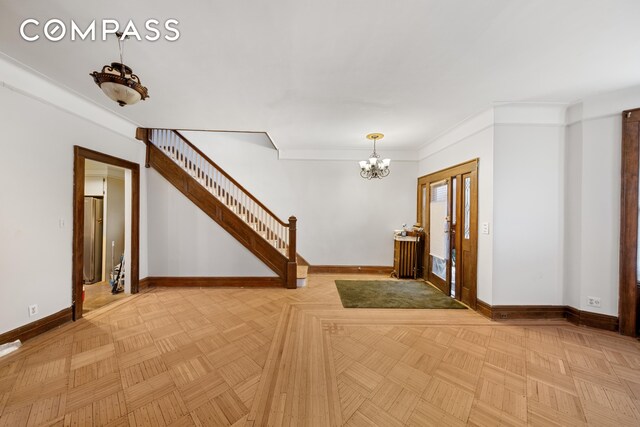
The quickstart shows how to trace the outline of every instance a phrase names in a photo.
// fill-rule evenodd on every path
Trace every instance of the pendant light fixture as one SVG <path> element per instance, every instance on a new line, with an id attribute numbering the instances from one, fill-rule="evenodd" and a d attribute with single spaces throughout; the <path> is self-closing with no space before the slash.
<path id="1" fill-rule="evenodd" d="M 123 37 L 123 33 L 119 32 L 115 34 L 118 38 L 118 44 L 120 56 L 120 62 L 112 62 L 111 65 L 105 65 L 100 72 L 95 71 L 89 74 L 93 77 L 94 81 L 109 98 L 117 102 L 120 106 L 131 105 L 148 98 L 148 89 L 142 85 L 138 76 L 133 73 L 132 69 L 123 63 L 123 51 L 124 43 L 128 36 Z"/>
<path id="2" fill-rule="evenodd" d="M 366 138 L 373 141 L 374 145 L 374 149 L 368 161 L 360 161 L 359 163 L 361 170 L 360 174 L 362 178 L 369 179 L 376 178 L 381 179 L 389 175 L 390 172 L 389 167 L 391 159 L 380 160 L 380 156 L 376 153 L 376 142 L 384 137 L 384 135 L 380 133 L 371 133 L 366 136 Z"/>

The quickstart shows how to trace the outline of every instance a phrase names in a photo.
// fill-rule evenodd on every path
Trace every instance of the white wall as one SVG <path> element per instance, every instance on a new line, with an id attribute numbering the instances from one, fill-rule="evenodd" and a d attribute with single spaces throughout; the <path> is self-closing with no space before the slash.
<path id="1" fill-rule="evenodd" d="M 103 177 L 99 176 L 86 176 L 85 181 L 85 196 L 97 196 L 101 197 L 104 196 L 104 186 Z"/>
<path id="2" fill-rule="evenodd" d="M 571 227 L 567 242 L 571 247 L 567 247 L 566 272 L 567 282 L 565 292 L 567 303 L 582 310 L 617 316 L 619 291 L 619 246 L 620 198 L 622 111 L 640 107 L 640 85 L 585 99 L 568 110 L 568 152 L 571 156 L 567 163 L 572 173 L 570 184 L 572 196 L 567 199 L 566 223 Z M 587 296 L 601 297 L 601 308 L 586 306 Z"/>
<path id="3" fill-rule="evenodd" d="M 613 117 L 583 121 L 582 170 L 581 251 L 581 265 L 582 269 L 581 282 L 580 309 L 614 315 L 618 315 L 619 279 L 620 190 L 621 168 L 620 164 L 621 120 L 621 110 Z M 602 298 L 602 305 L 600 309 L 595 309 L 586 305 L 586 296 L 594 296 Z"/>
<path id="4" fill-rule="evenodd" d="M 563 294 L 562 273 L 563 262 L 564 202 L 564 125 L 519 124 L 496 124 L 494 135 L 494 225 L 493 305 L 562 305 Z"/>
<path id="5" fill-rule="evenodd" d="M 424 175 L 475 157 L 480 157 L 479 197 L 480 223 L 493 221 L 492 236 L 479 235 L 478 297 L 492 305 L 568 305 L 582 310 L 617 316 L 618 301 L 621 111 L 640 107 L 640 85 L 585 99 L 573 105 L 516 103 L 499 105 L 460 124 L 421 149 L 419 174 Z M 601 308 L 586 306 L 586 296 L 601 297 Z M 488 266 L 484 260 L 492 258 Z"/>
<path id="6" fill-rule="evenodd" d="M 421 150 L 421 159 L 419 165 L 419 177 L 477 158 L 479 159 L 478 180 L 478 209 L 479 223 L 488 222 L 492 227 L 493 219 L 493 185 L 494 181 L 493 172 L 493 115 L 490 110 L 465 122 L 440 137 Z M 479 299 L 493 305 L 493 234 L 486 235 L 478 234 L 478 245 L 477 294 Z"/>
<path id="7" fill-rule="evenodd" d="M 149 236 L 149 276 L 276 276 L 273 272 L 240 243 L 237 241 L 153 169 L 148 169 L 148 208 L 151 213 L 148 224 Z"/>
<path id="8" fill-rule="evenodd" d="M 565 141 L 565 162 L 564 179 L 565 183 L 564 240 L 564 246 L 565 254 L 564 258 L 563 299 L 564 304 L 577 308 L 581 308 L 581 296 L 582 242 L 582 122 L 567 125 Z M 569 111 L 575 108 L 570 106 Z"/>
<path id="9" fill-rule="evenodd" d="M 364 180 L 359 175 L 357 160 L 278 160 L 277 151 L 251 142 L 247 135 L 228 133 L 186 133 L 188 138 L 282 219 L 286 221 L 291 214 L 298 218 L 298 252 L 313 265 L 382 265 L 391 266 L 393 262 L 393 250 L 392 231 L 405 223 L 411 224 L 415 221 L 417 161 L 392 161 L 390 175 L 382 180 Z M 384 148 L 380 147 L 380 155 L 385 156 Z"/>
<path id="10" fill-rule="evenodd" d="M 3 133 L 0 144 L 3 154 L 0 158 L 0 194 L 2 198 L 0 205 L 0 314 L 0 333 L 11 330 L 71 306 L 73 146 L 78 145 L 143 164 L 144 160 L 144 145 L 135 140 L 108 130 L 89 121 L 5 87 L 0 87 L 0 127 Z M 141 194 L 141 219 L 140 276 L 147 276 L 146 220 L 146 195 Z M 39 304 L 39 314 L 29 318 L 27 308 L 31 304 Z M 143 167 L 141 173 L 142 188 L 146 187 L 146 173 Z M 5 78 L 4 71 L 0 66 L 0 77 Z M 46 91 L 49 85 L 41 85 L 41 90 Z M 61 219 L 65 226 L 59 227 Z M 47 183 L 44 192 L 42 183 Z"/>

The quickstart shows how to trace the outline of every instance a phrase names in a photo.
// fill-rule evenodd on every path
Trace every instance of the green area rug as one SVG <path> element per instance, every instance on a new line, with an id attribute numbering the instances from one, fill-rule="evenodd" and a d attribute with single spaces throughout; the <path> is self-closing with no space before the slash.
<path id="1" fill-rule="evenodd" d="M 427 283 L 420 281 L 363 280 L 336 280 L 335 282 L 344 308 L 398 308 L 421 309 L 466 309 L 466 306 L 447 296 Z"/>

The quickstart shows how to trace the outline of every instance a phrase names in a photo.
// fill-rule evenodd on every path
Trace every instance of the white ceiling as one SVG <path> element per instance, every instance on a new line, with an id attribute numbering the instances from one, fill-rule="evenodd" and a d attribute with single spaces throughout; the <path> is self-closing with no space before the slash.
<path id="1" fill-rule="evenodd" d="M 379 149 L 415 149 L 465 118 L 501 101 L 571 102 L 593 94 L 640 84 L 640 0 L 213 0 L 173 1 L 0 0 L 0 51 L 140 125 L 150 127 L 266 131 L 280 149 L 346 149 L 371 148 L 363 135 L 376 131 L 387 134 Z M 118 58 L 116 40 L 100 41 L 23 42 L 18 28 L 25 18 L 73 20 L 82 26 L 94 19 L 114 18 L 125 24 L 131 18 L 142 29 L 147 18 L 178 19 L 181 36 L 177 42 L 129 40 L 125 47 L 125 60 L 149 89 L 151 99 L 122 109 L 104 96 L 87 74 Z"/>

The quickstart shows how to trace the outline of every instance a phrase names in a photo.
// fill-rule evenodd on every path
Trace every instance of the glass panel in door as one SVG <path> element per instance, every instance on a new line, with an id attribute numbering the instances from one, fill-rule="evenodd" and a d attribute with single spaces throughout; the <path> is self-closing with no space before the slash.
<path id="1" fill-rule="evenodd" d="M 461 294 L 457 296 L 461 301 L 475 309 L 477 268 L 476 260 L 477 242 L 477 173 L 473 171 L 462 175 L 461 183 L 463 188 L 462 201 L 462 210 L 460 220 L 463 226 L 461 244 L 458 252 L 457 267 L 462 271 L 459 276 L 461 283 L 457 286 Z"/>
<path id="2" fill-rule="evenodd" d="M 451 277 L 450 294 L 451 297 L 455 298 L 456 294 L 456 236 L 457 214 L 457 179 L 455 176 L 452 180 L 452 196 L 451 223 L 450 230 L 451 236 L 450 240 L 451 244 L 451 259 L 450 266 L 451 264 L 450 277 Z"/>
<path id="3" fill-rule="evenodd" d="M 421 189 L 421 217 L 420 219 L 422 228 L 423 227 L 425 227 L 427 223 L 427 186 L 422 184 Z"/>
<path id="4" fill-rule="evenodd" d="M 430 184 L 429 213 L 429 280 L 444 292 L 449 294 L 449 279 L 448 262 L 450 257 L 449 220 L 449 183 L 446 179 L 445 181 Z"/>

